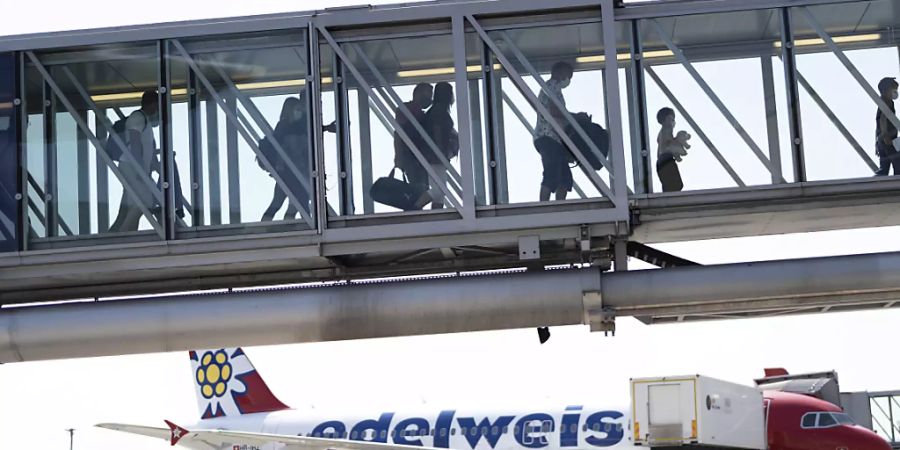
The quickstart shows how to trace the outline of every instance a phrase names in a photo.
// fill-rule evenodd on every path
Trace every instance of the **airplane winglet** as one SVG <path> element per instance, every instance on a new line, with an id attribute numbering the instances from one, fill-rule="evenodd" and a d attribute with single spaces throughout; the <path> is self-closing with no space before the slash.
<path id="1" fill-rule="evenodd" d="M 170 442 L 171 446 L 175 446 L 183 437 L 189 433 L 189 431 L 167 420 L 163 420 L 170 429 Z"/>
<path id="2" fill-rule="evenodd" d="M 766 368 L 765 370 L 764 368 L 765 377 L 784 376 L 789 375 L 789 373 L 786 369 L 782 368 Z"/>

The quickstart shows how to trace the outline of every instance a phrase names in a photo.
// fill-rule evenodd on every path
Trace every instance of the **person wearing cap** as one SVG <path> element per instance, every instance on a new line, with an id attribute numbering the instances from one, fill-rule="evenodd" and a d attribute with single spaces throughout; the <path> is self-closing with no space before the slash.
<path id="1" fill-rule="evenodd" d="M 892 164 L 894 168 L 894 175 L 898 175 L 898 171 L 900 171 L 900 155 L 894 145 L 894 141 L 898 138 L 898 129 L 882 110 L 878 108 L 876 119 L 877 126 L 876 131 L 877 140 L 876 143 L 876 153 L 879 158 L 879 169 L 875 172 L 876 176 L 885 176 L 889 175 Z M 896 113 L 894 101 L 898 98 L 898 89 L 899 85 L 895 78 L 890 77 L 881 79 L 878 85 L 878 88 L 882 101 L 886 103 L 892 112 Z"/>

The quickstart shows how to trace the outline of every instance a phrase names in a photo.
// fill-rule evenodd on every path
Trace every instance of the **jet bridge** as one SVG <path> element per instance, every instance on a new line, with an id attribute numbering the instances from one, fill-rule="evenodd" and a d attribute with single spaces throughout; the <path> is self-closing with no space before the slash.
<path id="1" fill-rule="evenodd" d="M 663 242 L 900 225 L 896 177 L 873 177 L 881 164 L 874 153 L 873 118 L 879 109 L 899 128 L 900 121 L 874 90 L 880 78 L 897 72 L 900 16 L 893 0 L 687 0 L 619 6 L 613 0 L 450 0 L 0 38 L 0 304 L 147 295 L 161 293 L 497 270 L 580 265 L 625 271 L 630 247 Z M 407 146 L 444 207 L 402 212 L 373 201 L 371 185 L 392 171 L 397 146 Z M 456 100 L 450 111 L 461 143 L 458 158 L 444 156 L 427 129 L 413 125 L 405 104 L 419 83 L 450 83 Z M 567 198 L 540 202 L 542 162 L 531 141 L 538 116 L 545 118 L 572 154 L 573 190 Z M 595 145 L 580 149 L 573 141 L 585 135 L 570 113 L 556 119 L 539 99 L 555 62 L 571 63 L 575 73 L 562 110 L 588 113 L 610 133 L 608 157 Z M 665 106 L 674 109 L 678 127 L 694 135 L 689 153 L 678 165 L 685 185 L 680 192 L 663 192 L 657 171 L 657 112 Z M 150 162 L 108 150 L 123 139 L 112 131 L 116 123 L 137 112 L 144 91 L 158 91 L 159 127 L 152 127 L 158 152 Z M 737 306 L 772 281 L 761 279 L 717 304 L 682 305 L 680 310 L 661 304 L 633 313 L 651 323 L 717 314 L 735 318 L 747 312 Z M 691 262 L 648 251 L 637 252 L 670 267 Z M 836 294 L 804 311 L 827 311 L 842 304 Z M 297 138 L 286 139 L 278 128 L 293 113 Z M 676 267 L 652 276 L 668 277 L 704 267 Z M 890 295 L 870 293 L 870 300 L 893 305 Z"/>

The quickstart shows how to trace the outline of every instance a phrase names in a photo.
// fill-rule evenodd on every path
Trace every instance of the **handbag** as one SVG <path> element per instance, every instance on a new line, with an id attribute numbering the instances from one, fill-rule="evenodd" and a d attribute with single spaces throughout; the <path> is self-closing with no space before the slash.
<path id="1" fill-rule="evenodd" d="M 373 183 L 370 189 L 370 195 L 374 201 L 389 206 L 405 211 L 410 211 L 419 209 L 415 204 L 424 191 L 411 185 L 404 174 L 402 180 L 395 178 L 396 167 L 394 167 L 386 177 L 380 178 Z"/>

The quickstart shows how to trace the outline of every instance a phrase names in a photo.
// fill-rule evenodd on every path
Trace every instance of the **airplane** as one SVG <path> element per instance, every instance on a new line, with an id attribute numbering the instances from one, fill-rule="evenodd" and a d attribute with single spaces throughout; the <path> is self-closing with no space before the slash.
<path id="1" fill-rule="evenodd" d="M 189 351 L 193 379 L 201 417 L 198 422 L 185 427 L 166 421 L 167 428 L 109 423 L 97 424 L 98 427 L 166 440 L 171 444 L 199 450 L 394 450 L 581 450 L 634 448 L 628 408 L 607 408 L 581 405 L 565 405 L 554 411 L 543 409 L 492 412 L 445 409 L 428 413 L 399 413 L 391 410 L 370 415 L 360 414 L 337 418 L 331 416 L 313 417 L 311 413 L 291 409 L 274 395 L 241 348 Z M 764 391 L 769 450 L 890 450 L 890 445 L 872 431 L 857 425 L 836 405 L 817 398 L 790 392 Z"/>

